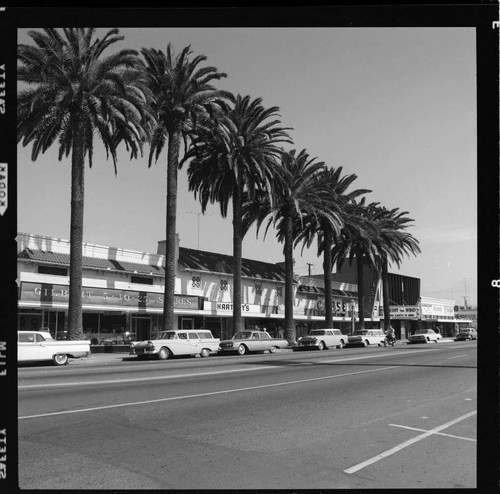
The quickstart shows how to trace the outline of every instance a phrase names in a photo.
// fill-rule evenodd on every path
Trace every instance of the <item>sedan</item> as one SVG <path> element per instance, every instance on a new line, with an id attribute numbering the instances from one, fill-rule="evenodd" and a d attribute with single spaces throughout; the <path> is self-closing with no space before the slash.
<path id="1" fill-rule="evenodd" d="M 455 339 L 456 341 L 467 340 L 476 340 L 477 338 L 477 332 L 475 328 L 464 328 L 460 329 L 458 334 Z"/>
<path id="2" fill-rule="evenodd" d="M 436 343 L 442 338 L 440 333 L 436 333 L 433 329 L 419 329 L 412 335 L 408 339 L 408 343 L 428 343 L 432 341 Z"/>
<path id="3" fill-rule="evenodd" d="M 283 339 L 272 338 L 266 331 L 249 330 L 245 331 L 237 332 L 232 339 L 221 341 L 219 347 L 219 354 L 236 352 L 241 355 L 251 352 L 260 352 L 269 351 L 269 353 L 275 353 L 278 348 L 284 348 L 288 347 L 288 342 Z"/>

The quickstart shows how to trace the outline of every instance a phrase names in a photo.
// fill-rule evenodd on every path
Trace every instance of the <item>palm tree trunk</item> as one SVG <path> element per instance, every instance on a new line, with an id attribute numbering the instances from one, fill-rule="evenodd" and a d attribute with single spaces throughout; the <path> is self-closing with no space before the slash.
<path id="1" fill-rule="evenodd" d="M 83 132 L 80 125 L 77 124 L 74 132 L 73 143 L 71 173 L 71 198 L 70 253 L 69 292 L 68 317 L 68 339 L 73 340 L 83 339 L 82 320 L 82 256 L 84 209 L 84 149 Z"/>
<path id="2" fill-rule="evenodd" d="M 383 297 L 384 324 L 384 329 L 387 330 L 391 327 L 390 317 L 390 307 L 389 292 L 388 269 L 388 264 L 387 259 L 384 258 L 382 261 L 382 275 Z"/>
<path id="3" fill-rule="evenodd" d="M 168 137 L 167 176 L 166 235 L 165 270 L 165 283 L 163 317 L 163 330 L 171 330 L 175 329 L 174 301 L 175 289 L 176 267 L 176 222 L 177 200 L 177 186 L 178 162 L 180 143 L 180 133 L 177 131 L 170 131 Z"/>
<path id="4" fill-rule="evenodd" d="M 327 227 L 324 231 L 324 256 L 323 263 L 324 279 L 325 301 L 325 328 L 333 328 L 333 307 L 332 284 L 332 272 L 331 249 L 333 242 L 333 238 L 332 231 Z"/>
<path id="5" fill-rule="evenodd" d="M 233 197 L 233 285 L 233 332 L 235 333 L 242 330 L 242 307 L 241 284 L 242 254 L 242 241 L 243 237 L 242 228 L 242 207 L 243 179 L 239 162 L 236 166 L 237 175 L 236 178 L 236 184 Z"/>
<path id="6" fill-rule="evenodd" d="M 295 343 L 295 328 L 293 315 L 294 295 L 293 261 L 293 221 L 291 215 L 288 215 L 285 220 L 286 226 L 284 247 L 285 267 L 285 319 L 284 338 L 290 343 Z"/>
<path id="7" fill-rule="evenodd" d="M 364 312 L 364 265 L 363 267 L 364 256 L 362 252 L 358 251 L 356 256 L 357 264 L 357 274 L 358 296 L 358 311 L 359 325 L 359 329 L 365 329 Z"/>

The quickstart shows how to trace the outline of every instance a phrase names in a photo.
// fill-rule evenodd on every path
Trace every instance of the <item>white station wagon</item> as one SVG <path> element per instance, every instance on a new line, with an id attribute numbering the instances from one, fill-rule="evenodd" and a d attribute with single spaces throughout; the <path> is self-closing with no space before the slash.
<path id="1" fill-rule="evenodd" d="M 379 346 L 383 345 L 385 337 L 384 331 L 380 329 L 366 329 L 355 331 L 353 335 L 349 336 L 347 346 L 364 346 L 375 345 Z"/>
<path id="2" fill-rule="evenodd" d="M 340 329 L 330 329 L 317 329 L 311 330 L 309 334 L 298 338 L 297 341 L 297 345 L 292 348 L 296 351 L 315 348 L 315 349 L 322 350 L 328 348 L 343 348 L 347 341 L 347 336 L 342 333 Z"/>
<path id="3" fill-rule="evenodd" d="M 202 329 L 197 330 L 173 330 L 161 332 L 157 339 L 139 342 L 133 342 L 130 346 L 130 355 L 137 355 L 139 359 L 154 356 L 161 360 L 165 360 L 173 356 L 186 355 L 207 357 L 212 353 L 216 353 L 221 339 L 213 337 L 211 331 Z"/>

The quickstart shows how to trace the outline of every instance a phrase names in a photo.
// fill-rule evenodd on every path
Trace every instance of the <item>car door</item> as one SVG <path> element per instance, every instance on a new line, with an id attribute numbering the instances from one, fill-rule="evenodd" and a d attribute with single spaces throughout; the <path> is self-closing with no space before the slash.
<path id="1" fill-rule="evenodd" d="M 326 330 L 325 332 L 324 339 L 325 343 L 328 348 L 335 347 L 337 343 L 335 341 L 334 332 L 331 330 Z"/>
<path id="2" fill-rule="evenodd" d="M 18 333 L 18 361 L 33 361 L 38 360 L 39 356 L 39 350 L 38 346 L 36 342 L 35 333 L 25 332 L 27 333 Z"/>
<path id="3" fill-rule="evenodd" d="M 248 342 L 250 346 L 250 350 L 253 351 L 261 351 L 263 348 L 263 343 L 258 332 L 253 332 L 250 341 Z"/>
<path id="4" fill-rule="evenodd" d="M 177 334 L 177 338 L 175 341 L 175 350 L 173 350 L 174 354 L 181 355 L 187 355 L 192 353 L 196 353 L 196 350 L 192 351 L 190 347 L 189 337 L 187 331 L 178 331 Z"/>

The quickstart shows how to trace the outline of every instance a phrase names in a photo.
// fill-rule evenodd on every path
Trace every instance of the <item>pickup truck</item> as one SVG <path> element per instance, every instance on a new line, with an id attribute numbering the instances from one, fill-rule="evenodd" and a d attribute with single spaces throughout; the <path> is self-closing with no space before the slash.
<path id="1" fill-rule="evenodd" d="M 251 352 L 260 352 L 269 351 L 269 353 L 275 353 L 278 348 L 291 348 L 286 339 L 273 338 L 265 331 L 249 330 L 245 330 L 236 333 L 231 339 L 221 341 L 219 347 L 219 353 L 232 353 L 236 352 L 241 355 Z"/>
<path id="2" fill-rule="evenodd" d="M 161 332 L 156 339 L 138 342 L 132 342 L 130 346 L 130 355 L 137 355 L 138 359 L 144 359 L 153 356 L 160 360 L 166 360 L 173 356 L 178 356 L 185 355 L 207 357 L 212 353 L 217 352 L 220 340 L 213 337 L 211 331 L 203 329 L 195 330 L 170 330 Z"/>
<path id="3" fill-rule="evenodd" d="M 59 366 L 67 364 L 70 357 L 75 358 L 86 357 L 90 355 L 90 342 L 85 340 L 68 340 L 58 341 L 54 340 L 49 332 L 43 331 L 18 331 L 18 343 L 17 350 L 18 362 L 25 362 L 48 361 L 52 360 L 55 365 Z"/>

